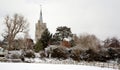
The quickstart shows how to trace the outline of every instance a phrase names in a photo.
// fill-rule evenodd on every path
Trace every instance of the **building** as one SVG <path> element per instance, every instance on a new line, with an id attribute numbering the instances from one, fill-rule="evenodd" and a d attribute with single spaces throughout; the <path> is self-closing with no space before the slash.
<path id="1" fill-rule="evenodd" d="M 40 16 L 38 22 L 36 24 L 35 29 L 36 27 L 35 34 L 35 40 L 36 42 L 40 39 L 42 34 L 46 28 L 46 23 L 43 23 L 42 11 L 42 7 L 40 10 Z"/>

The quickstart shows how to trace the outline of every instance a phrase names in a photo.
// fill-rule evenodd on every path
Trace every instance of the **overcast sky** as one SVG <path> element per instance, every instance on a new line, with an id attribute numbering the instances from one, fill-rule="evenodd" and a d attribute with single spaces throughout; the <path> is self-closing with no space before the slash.
<path id="1" fill-rule="evenodd" d="M 0 0 L 0 34 L 2 33 L 4 29 L 3 22 L 4 21 L 3 19 L 8 13 L 11 17 L 14 13 L 19 13 L 25 16 L 25 17 L 30 24 L 30 31 L 29 33 L 32 39 L 36 38 L 35 37 L 35 25 L 38 21 L 39 18 L 40 4 L 42 4 L 43 18 L 43 22 L 47 23 L 47 26 L 51 33 L 55 33 L 57 27 L 60 26 L 66 26 L 71 27 L 72 32 L 78 34 L 76 35 L 80 35 L 82 33 L 87 33 L 94 34 L 100 39 L 104 39 L 108 37 L 112 37 L 115 36 L 119 38 L 120 38 L 120 4 L 120 0 Z M 1 39 L 1 35 L 0 37 Z"/>

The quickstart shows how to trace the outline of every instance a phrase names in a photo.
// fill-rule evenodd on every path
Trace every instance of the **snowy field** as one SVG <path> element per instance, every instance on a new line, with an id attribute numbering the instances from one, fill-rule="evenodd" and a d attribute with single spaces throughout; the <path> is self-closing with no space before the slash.
<path id="1" fill-rule="evenodd" d="M 115 69 L 107 68 L 103 68 L 92 66 L 77 65 L 70 65 L 56 64 L 50 64 L 36 63 L 0 63 L 0 70 L 117 70 Z"/>
<path id="2" fill-rule="evenodd" d="M 73 60 L 70 58 L 65 60 L 61 59 L 51 58 L 40 58 L 40 56 L 39 56 L 36 54 L 35 53 L 36 57 L 34 58 L 25 58 L 24 61 L 20 61 L 22 60 L 18 58 L 19 59 L 11 59 L 11 58 L 3 60 L 3 62 L 1 59 L 0 64 L 0 70 L 119 70 L 120 68 L 119 66 L 120 66 L 120 65 L 115 65 L 117 64 L 112 63 L 108 63 L 96 62 L 90 62 L 82 61 L 78 62 Z M 13 53 L 15 53 L 14 51 Z"/>
<path id="3" fill-rule="evenodd" d="M 25 62 L 19 61 L 21 62 L 16 62 L 17 61 L 20 59 L 8 59 L 10 60 L 6 62 L 0 62 L 0 67 L 2 67 L 2 70 L 8 70 L 8 68 L 6 68 L 6 66 L 13 69 L 9 69 L 11 70 L 15 70 L 14 68 L 18 67 L 19 68 L 23 70 L 33 70 L 35 67 L 35 70 L 38 70 L 40 67 L 40 69 L 42 68 L 43 70 L 47 70 L 49 69 L 47 68 L 51 68 L 48 70 L 60 70 L 64 67 L 65 69 L 62 70 L 68 70 L 68 69 L 71 70 L 79 70 L 77 69 L 82 70 L 118 70 L 120 69 L 119 65 L 111 63 L 94 62 L 90 62 L 82 61 L 78 62 L 71 59 L 61 60 L 51 58 L 53 59 L 48 58 L 50 59 L 46 58 L 41 59 L 39 58 L 25 58 Z M 16 61 L 14 62 L 12 60 Z M 23 65 L 23 69 L 22 67 Z M 45 67 L 46 66 L 48 67 Z M 69 68 L 70 66 L 70 69 Z M 71 68 L 72 67 L 74 68 Z M 55 69 L 56 68 L 58 69 Z"/>

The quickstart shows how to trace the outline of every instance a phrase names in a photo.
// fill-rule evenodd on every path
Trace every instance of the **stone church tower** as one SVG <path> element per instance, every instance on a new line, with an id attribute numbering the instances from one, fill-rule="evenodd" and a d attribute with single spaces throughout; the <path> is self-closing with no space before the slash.
<path id="1" fill-rule="evenodd" d="M 42 7 L 40 10 L 40 16 L 38 22 L 36 24 L 35 29 L 36 27 L 35 34 L 35 40 L 36 42 L 40 39 L 42 34 L 46 28 L 46 23 L 43 23 L 42 11 Z"/>

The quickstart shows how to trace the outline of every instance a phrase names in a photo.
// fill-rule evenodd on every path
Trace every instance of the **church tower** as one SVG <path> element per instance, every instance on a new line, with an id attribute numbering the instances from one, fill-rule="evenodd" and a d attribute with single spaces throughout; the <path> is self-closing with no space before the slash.
<path id="1" fill-rule="evenodd" d="M 36 25 L 35 29 L 36 27 L 35 34 L 35 38 L 36 42 L 40 39 L 42 34 L 46 28 L 46 23 L 43 23 L 42 11 L 42 7 L 40 5 L 40 16 L 38 22 L 37 21 Z"/>

